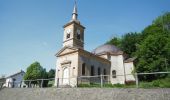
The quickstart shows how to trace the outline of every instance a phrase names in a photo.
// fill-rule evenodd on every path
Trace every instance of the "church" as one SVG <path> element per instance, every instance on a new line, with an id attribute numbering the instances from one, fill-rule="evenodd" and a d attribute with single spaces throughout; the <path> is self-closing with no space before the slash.
<path id="1" fill-rule="evenodd" d="M 84 32 L 85 28 L 80 22 L 78 19 L 77 5 L 75 3 L 72 15 L 71 21 L 70 21 L 66 24 L 63 26 L 64 30 L 63 41 L 63 46 L 59 52 L 55 55 L 57 57 L 56 68 L 55 82 L 55 86 L 64 86 L 68 85 L 69 86 L 74 87 L 81 83 L 82 84 L 81 80 L 79 80 L 79 77 L 94 76 L 99 76 L 98 79 L 86 79 L 86 83 L 96 82 L 100 81 L 100 75 L 104 75 L 103 81 L 109 82 L 111 84 L 115 84 L 119 83 L 120 84 L 124 84 L 129 81 L 134 82 L 135 80 L 134 76 L 133 76 L 132 72 L 134 69 L 133 58 L 126 58 L 124 53 L 120 49 L 113 45 L 107 44 L 102 45 L 98 47 L 91 52 L 85 50 L 84 47 Z"/>

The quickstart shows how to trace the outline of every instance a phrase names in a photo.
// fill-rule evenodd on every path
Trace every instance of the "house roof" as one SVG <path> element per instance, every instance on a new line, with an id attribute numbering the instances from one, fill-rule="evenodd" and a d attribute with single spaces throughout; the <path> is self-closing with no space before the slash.
<path id="1" fill-rule="evenodd" d="M 12 77 L 22 73 L 26 73 L 22 70 L 18 72 L 11 75 L 5 78 L 7 78 Z"/>

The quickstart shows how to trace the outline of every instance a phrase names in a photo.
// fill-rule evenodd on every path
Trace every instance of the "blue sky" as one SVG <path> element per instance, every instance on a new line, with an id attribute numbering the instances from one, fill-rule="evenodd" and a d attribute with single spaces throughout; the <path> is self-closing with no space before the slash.
<path id="1" fill-rule="evenodd" d="M 63 30 L 62 26 L 70 21 L 74 3 L 74 0 L 0 0 L 0 75 L 4 74 L 9 75 L 18 71 L 22 69 L 25 70 L 29 65 L 35 61 L 39 61 L 43 67 L 48 70 L 55 67 L 56 60 L 55 53 L 61 49 L 62 45 L 63 34 Z M 170 11 L 170 0 L 78 0 L 78 18 L 81 22 L 86 28 L 85 33 L 85 49 L 90 51 L 109 40 L 112 37 L 116 36 L 120 36 L 128 32 L 139 32 L 143 30 L 146 26 L 152 23 L 153 19 L 167 11 Z"/>

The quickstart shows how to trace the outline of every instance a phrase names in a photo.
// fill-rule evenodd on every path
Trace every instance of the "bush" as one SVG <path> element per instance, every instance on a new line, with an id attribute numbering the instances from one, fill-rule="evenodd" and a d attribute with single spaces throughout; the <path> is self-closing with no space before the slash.
<path id="1" fill-rule="evenodd" d="M 170 88 L 170 79 L 168 76 L 167 78 L 155 80 L 151 82 L 141 82 L 139 87 L 144 88 Z"/>
<path id="2" fill-rule="evenodd" d="M 139 87 L 142 88 L 153 88 L 153 84 L 152 86 L 151 82 L 141 82 Z"/>

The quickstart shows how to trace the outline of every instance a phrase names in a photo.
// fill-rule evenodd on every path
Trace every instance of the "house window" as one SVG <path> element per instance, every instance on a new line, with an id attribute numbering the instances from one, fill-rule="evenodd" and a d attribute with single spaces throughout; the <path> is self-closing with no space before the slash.
<path id="1" fill-rule="evenodd" d="M 94 76 L 94 66 L 91 66 L 91 76 Z"/>
<path id="2" fill-rule="evenodd" d="M 85 63 L 83 63 L 82 66 L 82 75 L 85 75 Z"/>
<path id="3" fill-rule="evenodd" d="M 16 81 L 16 79 L 14 78 L 11 80 Z"/>
<path id="4" fill-rule="evenodd" d="M 101 70 L 99 66 L 98 68 L 98 75 L 102 74 L 101 73 Z"/>
<path id="5" fill-rule="evenodd" d="M 116 78 L 116 70 L 113 70 L 112 73 L 112 78 Z"/>

